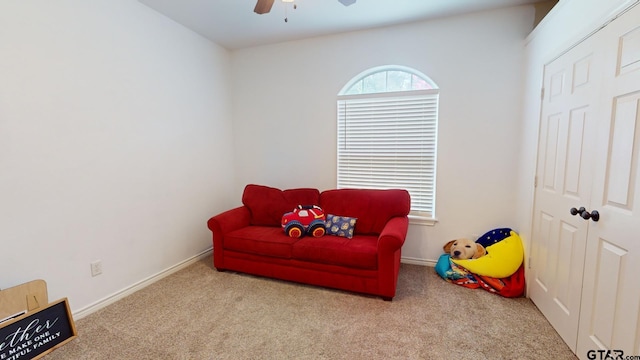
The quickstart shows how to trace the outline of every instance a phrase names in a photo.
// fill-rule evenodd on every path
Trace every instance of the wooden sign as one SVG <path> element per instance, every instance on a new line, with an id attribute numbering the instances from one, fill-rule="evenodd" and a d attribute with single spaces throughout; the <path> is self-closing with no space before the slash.
<path id="1" fill-rule="evenodd" d="M 47 288 L 45 280 L 34 280 L 23 284 L 6 289 L 0 290 L 0 319 L 4 319 L 8 317 L 12 317 L 18 313 L 22 313 L 36 310 L 40 307 L 45 307 L 48 303 Z"/>
<path id="2" fill-rule="evenodd" d="M 77 332 L 71 314 L 67 298 L 63 298 L 46 306 L 0 324 L 0 360 L 37 359 L 70 341 L 77 337 Z"/>

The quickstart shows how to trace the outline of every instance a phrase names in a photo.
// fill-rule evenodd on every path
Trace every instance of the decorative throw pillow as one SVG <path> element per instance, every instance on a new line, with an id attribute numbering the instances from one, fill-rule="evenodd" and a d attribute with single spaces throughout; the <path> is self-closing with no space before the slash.
<path id="1" fill-rule="evenodd" d="M 326 216 L 325 228 L 328 235 L 334 235 L 344 237 L 351 239 L 354 234 L 354 230 L 357 218 L 353 218 L 328 214 Z"/>

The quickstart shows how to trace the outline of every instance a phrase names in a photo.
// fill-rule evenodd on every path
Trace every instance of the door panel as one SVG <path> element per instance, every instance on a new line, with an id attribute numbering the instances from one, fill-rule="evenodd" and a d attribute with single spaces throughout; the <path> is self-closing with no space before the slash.
<path id="1" fill-rule="evenodd" d="M 616 75 L 622 75 L 626 73 L 636 71 L 640 69 L 640 29 L 635 28 L 620 36 L 620 41 L 619 54 Z"/>
<path id="2" fill-rule="evenodd" d="M 613 335 L 615 314 L 617 305 L 615 300 L 620 294 L 621 289 L 618 283 L 610 280 L 620 278 L 622 270 L 622 263 L 628 252 L 603 239 L 599 239 L 598 244 L 598 254 L 595 260 L 596 264 L 594 294 L 594 311 L 591 312 L 593 316 L 593 323 L 598 325 L 594 327 L 592 336 L 594 341 L 598 343 L 599 348 L 606 348 L 610 347 L 613 341 Z"/>
<path id="3" fill-rule="evenodd" d="M 535 199 L 529 294 L 531 298 L 569 346 L 582 359 L 594 358 L 599 350 L 621 350 L 625 356 L 640 354 L 640 286 L 637 277 L 640 272 L 640 118 L 640 23 L 640 6 L 636 6 L 555 61 L 545 67 L 544 85 L 549 91 L 542 104 L 537 176 L 543 183 L 536 188 Z M 569 208 L 584 206 L 589 213 L 599 211 L 599 221 L 569 215 Z"/>
<path id="4" fill-rule="evenodd" d="M 591 208 L 599 210 L 601 216 L 600 221 L 589 223 L 583 289 L 582 314 L 580 319 L 577 355 L 586 359 L 588 350 L 623 350 L 625 355 L 640 355 L 640 284 L 637 277 L 640 271 L 640 180 L 637 175 L 640 164 L 639 154 L 640 148 L 640 27 L 636 19 L 640 18 L 640 5 L 636 7 L 604 29 L 605 34 L 602 46 L 607 54 L 604 69 L 606 80 L 601 91 L 603 114 L 598 137 L 597 152 L 594 159 L 597 171 L 593 184 Z"/>
<path id="5" fill-rule="evenodd" d="M 589 108 L 587 107 L 582 107 L 580 108 L 574 109 L 570 112 L 569 125 L 569 133 L 567 157 L 566 163 L 567 168 L 564 191 L 566 196 L 572 196 L 578 201 L 580 197 L 580 186 L 581 164 L 580 158 L 583 152 L 584 138 L 584 128 Z"/>
<path id="6" fill-rule="evenodd" d="M 597 91 L 600 86 L 599 60 L 593 52 L 590 40 L 586 40 L 560 58 L 545 67 L 544 85 L 546 92 L 542 107 L 537 177 L 542 180 L 536 191 L 535 203 L 529 296 L 570 347 L 575 351 L 577 342 L 577 331 L 580 312 L 581 291 L 588 222 L 578 216 L 572 216 L 569 210 L 573 208 L 587 207 L 590 203 L 592 175 L 592 156 L 597 116 Z"/>
<path id="7" fill-rule="evenodd" d="M 550 246 L 549 241 L 551 237 L 551 232 L 554 221 L 554 216 L 541 211 L 539 219 L 536 222 L 538 226 L 538 237 L 538 251 L 536 257 L 535 256 L 537 266 L 535 280 L 536 284 L 544 294 L 549 291 L 549 273 L 554 269 L 550 269 L 550 262 L 548 258 L 549 252 L 548 250 Z"/>
<path id="8" fill-rule="evenodd" d="M 568 223 L 562 222 L 560 232 L 556 271 L 555 278 L 557 283 L 556 298 L 555 300 L 557 304 L 564 312 L 567 317 L 571 315 L 571 301 L 574 291 L 581 291 L 579 282 L 576 290 L 576 283 L 571 280 L 577 276 L 582 274 L 575 274 L 576 270 L 570 265 L 578 263 L 577 259 L 572 258 L 577 253 L 581 253 L 578 247 L 583 246 L 583 241 L 579 238 L 580 230 L 574 226 Z M 568 256 L 570 261 L 564 261 Z"/>
<path id="9" fill-rule="evenodd" d="M 558 146 L 559 126 L 562 114 L 551 114 L 547 119 L 544 134 L 545 148 L 544 175 L 543 177 L 544 181 L 544 191 L 553 194 L 555 194 L 557 190 L 556 185 L 556 170 L 558 167 Z"/>
<path id="10" fill-rule="evenodd" d="M 605 203 L 609 206 L 616 206 L 625 209 L 631 210 L 633 201 L 632 196 L 634 188 L 637 168 L 634 166 L 637 162 L 636 130 L 637 113 L 640 96 L 640 92 L 626 94 L 614 99 L 613 109 L 612 130 L 612 134 L 609 158 L 607 163 L 608 167 L 606 172 L 605 185 L 606 183 L 605 196 Z"/>

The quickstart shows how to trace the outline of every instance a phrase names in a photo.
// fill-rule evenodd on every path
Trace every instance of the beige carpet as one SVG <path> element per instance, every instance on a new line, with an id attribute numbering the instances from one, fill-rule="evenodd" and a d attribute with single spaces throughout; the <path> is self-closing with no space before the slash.
<path id="1" fill-rule="evenodd" d="M 255 277 L 231 272 L 219 273 L 212 268 L 210 258 L 192 265 L 76 322 L 79 337 L 46 356 L 45 360 L 66 359 L 368 359 L 577 359 L 529 299 L 506 299 L 480 289 L 472 290 L 450 284 L 438 277 L 433 268 L 402 264 L 397 295 L 391 303 L 379 298 Z"/>

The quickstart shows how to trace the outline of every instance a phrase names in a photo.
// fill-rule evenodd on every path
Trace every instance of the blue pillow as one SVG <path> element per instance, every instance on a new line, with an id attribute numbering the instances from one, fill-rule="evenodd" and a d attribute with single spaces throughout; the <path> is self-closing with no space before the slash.
<path id="1" fill-rule="evenodd" d="M 325 228 L 327 234 L 332 235 L 344 237 L 351 239 L 354 234 L 354 230 L 357 218 L 353 218 L 328 214 L 326 216 Z"/>

